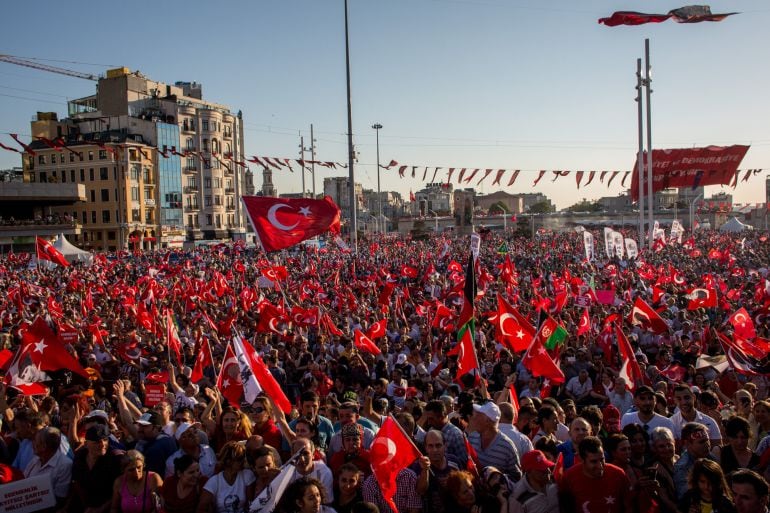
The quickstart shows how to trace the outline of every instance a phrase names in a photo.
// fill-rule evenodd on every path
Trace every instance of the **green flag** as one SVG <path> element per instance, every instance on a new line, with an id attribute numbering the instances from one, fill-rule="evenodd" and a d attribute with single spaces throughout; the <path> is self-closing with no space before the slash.
<path id="1" fill-rule="evenodd" d="M 500 243 L 502 244 L 498 247 L 497 252 L 499 254 L 507 254 L 509 251 L 508 247 L 507 242 L 503 241 L 505 242 Z"/>
<path id="2" fill-rule="evenodd" d="M 558 345 L 562 345 L 568 336 L 568 332 L 552 318 L 549 316 L 545 321 L 541 327 L 540 336 L 546 349 L 553 350 Z"/>

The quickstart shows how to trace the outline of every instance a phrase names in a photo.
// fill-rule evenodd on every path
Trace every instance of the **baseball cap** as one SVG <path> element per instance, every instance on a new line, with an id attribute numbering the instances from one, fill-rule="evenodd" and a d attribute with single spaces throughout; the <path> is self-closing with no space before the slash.
<path id="1" fill-rule="evenodd" d="M 492 402 L 487 402 L 482 405 L 476 404 L 473 405 L 474 412 L 478 412 L 483 414 L 487 417 L 494 422 L 499 422 L 501 415 L 500 410 L 497 405 Z"/>
<path id="2" fill-rule="evenodd" d="M 174 435 L 175 435 L 176 440 L 180 440 L 185 431 L 191 428 L 200 426 L 200 423 L 197 422 L 193 423 L 185 422 L 181 422 L 177 427 Z"/>
<path id="3" fill-rule="evenodd" d="M 535 471 L 543 471 L 551 469 L 556 465 L 547 458 L 543 452 L 539 450 L 531 450 L 523 455 L 521 459 L 521 467 L 524 472 Z"/>
<path id="4" fill-rule="evenodd" d="M 95 409 L 97 410 L 92 410 L 89 414 L 84 417 L 85 420 L 89 419 L 100 418 L 106 421 L 110 420 L 109 419 L 108 415 L 105 411 L 100 409 Z"/>
<path id="5" fill-rule="evenodd" d="M 154 425 L 160 427 L 163 425 L 162 420 L 160 416 L 156 411 L 150 411 L 145 413 L 135 421 L 136 424 L 145 425 Z"/>
<path id="6" fill-rule="evenodd" d="M 103 425 L 95 425 L 90 427 L 86 430 L 85 439 L 88 441 L 100 441 L 109 438 L 109 431 L 107 427 Z"/>
<path id="7" fill-rule="evenodd" d="M 639 397 L 644 394 L 647 394 L 654 395 L 654 391 L 651 387 L 646 385 L 638 386 L 634 393 L 634 397 Z"/>

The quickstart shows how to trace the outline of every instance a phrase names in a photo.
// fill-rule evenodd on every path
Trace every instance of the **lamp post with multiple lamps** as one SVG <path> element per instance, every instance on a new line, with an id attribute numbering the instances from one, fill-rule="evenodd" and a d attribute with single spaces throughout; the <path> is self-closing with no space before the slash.
<path id="1" fill-rule="evenodd" d="M 377 187 L 378 199 L 378 218 L 380 223 L 382 223 L 382 214 L 383 216 L 382 207 L 381 185 L 380 178 L 380 164 L 379 141 L 379 130 L 383 128 L 383 127 L 380 123 L 376 123 L 371 126 L 376 132 L 376 154 L 377 176 L 377 181 L 378 189 Z M 381 233 L 385 230 L 380 229 Z"/>

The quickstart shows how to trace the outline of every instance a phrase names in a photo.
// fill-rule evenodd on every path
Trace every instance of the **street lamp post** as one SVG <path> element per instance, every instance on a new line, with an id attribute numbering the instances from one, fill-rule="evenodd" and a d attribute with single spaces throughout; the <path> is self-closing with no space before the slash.
<path id="1" fill-rule="evenodd" d="M 380 123 L 375 123 L 372 127 L 376 132 L 376 163 L 377 167 L 378 201 L 378 215 L 381 222 L 382 219 L 382 198 L 381 194 L 380 171 L 380 164 L 379 141 L 379 130 L 383 128 Z"/>
<path id="2" fill-rule="evenodd" d="M 695 233 L 694 232 L 694 208 L 695 204 L 698 200 L 699 199 L 703 197 L 703 193 L 700 193 L 699 195 L 690 202 L 689 214 L 690 218 L 690 226 L 691 232 Z"/>
<path id="3" fill-rule="evenodd" d="M 357 255 L 357 206 L 355 192 L 354 151 L 352 135 L 352 116 L 351 93 L 350 57 L 349 46 L 348 7 L 348 1 L 344 0 L 345 41 L 346 73 L 347 95 L 347 125 L 348 131 L 347 135 L 348 149 L 349 193 L 351 227 L 350 240 L 352 248 L 354 254 Z"/>

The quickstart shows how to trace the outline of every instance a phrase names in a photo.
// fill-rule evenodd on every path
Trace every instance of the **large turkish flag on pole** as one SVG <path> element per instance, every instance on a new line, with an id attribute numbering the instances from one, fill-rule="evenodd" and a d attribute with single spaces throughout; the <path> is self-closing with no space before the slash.
<path id="1" fill-rule="evenodd" d="M 290 247 L 302 241 L 329 230 L 336 235 L 340 229 L 340 209 L 328 195 L 322 200 L 303 198 L 294 199 L 250 196 L 244 196 L 242 199 L 254 229 L 265 251 L 274 251 Z"/>

